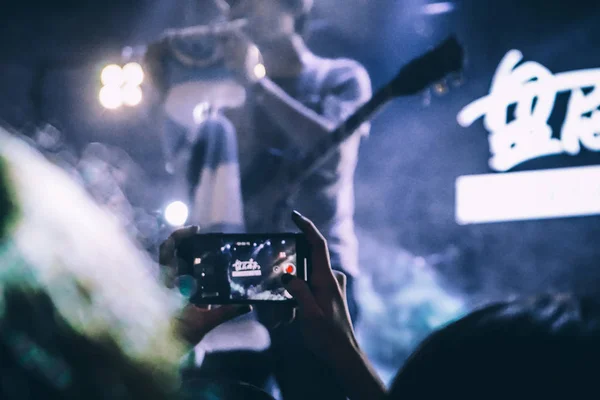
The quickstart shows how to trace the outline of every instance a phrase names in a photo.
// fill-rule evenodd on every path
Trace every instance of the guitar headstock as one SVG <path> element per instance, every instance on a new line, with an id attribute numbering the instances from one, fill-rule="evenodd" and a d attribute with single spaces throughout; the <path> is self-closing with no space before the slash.
<path id="1" fill-rule="evenodd" d="M 413 95 L 423 91 L 431 85 L 441 81 L 447 76 L 453 73 L 460 73 L 464 65 L 464 50 L 457 38 L 453 35 L 440 44 L 435 48 L 404 66 L 390 83 L 389 88 L 393 96 L 400 96 Z"/>

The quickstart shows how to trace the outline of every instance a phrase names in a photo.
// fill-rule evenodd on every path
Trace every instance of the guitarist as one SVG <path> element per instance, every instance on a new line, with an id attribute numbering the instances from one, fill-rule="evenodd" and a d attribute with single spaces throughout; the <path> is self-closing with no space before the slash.
<path id="1" fill-rule="evenodd" d="M 364 68 L 356 61 L 345 59 L 326 59 L 313 54 L 308 48 L 300 34 L 313 4 L 312 0 L 239 0 L 229 2 L 228 19 L 233 20 L 243 18 L 249 21 L 241 35 L 231 35 L 226 42 L 226 58 L 234 61 L 243 53 L 248 40 L 259 48 L 267 75 L 262 79 L 248 82 L 249 94 L 246 106 L 252 110 L 252 126 L 237 126 L 243 194 L 252 186 L 261 186 L 261 176 L 275 172 L 255 148 L 257 144 L 281 151 L 284 158 L 294 153 L 304 155 L 318 142 L 372 96 L 370 79 Z M 328 241 L 333 268 L 344 272 L 347 276 L 348 304 L 352 320 L 356 320 L 358 311 L 353 292 L 353 281 L 359 271 L 358 260 L 358 245 L 354 227 L 354 176 L 361 137 L 368 134 L 370 125 L 364 124 L 354 135 L 344 142 L 323 167 L 307 180 L 292 206 L 314 221 Z M 319 363 L 301 345 L 300 331 L 294 325 L 271 331 L 271 347 L 277 381 L 285 399 L 345 398 L 334 384 L 336 380 L 330 372 L 319 367 Z M 271 232 L 283 229 L 287 231 L 295 230 L 293 226 L 279 227 L 269 222 L 269 210 L 265 210 L 264 222 L 259 226 L 246 226 L 247 232 Z M 283 209 L 287 217 L 291 209 Z M 243 142 L 250 143 L 250 152 Z M 249 162 L 245 157 L 255 158 Z"/>
<path id="2" fill-rule="evenodd" d="M 371 82 L 365 69 L 356 61 L 345 59 L 328 59 L 316 56 L 307 47 L 300 34 L 313 4 L 312 0 L 219 0 L 230 21 L 244 19 L 248 22 L 242 32 L 228 34 L 224 38 L 226 66 L 236 71 L 246 87 L 246 108 L 252 116 L 241 120 L 247 123 L 235 124 L 235 118 L 231 118 L 237 131 L 242 191 L 247 192 L 252 185 L 261 185 L 261 175 L 271 173 L 268 161 L 260 153 L 262 147 L 280 150 L 285 154 L 304 155 L 371 96 Z M 347 279 L 348 304 L 352 319 L 356 321 L 357 309 L 353 294 L 353 281 L 358 272 L 358 245 L 354 229 L 354 175 L 361 137 L 369 133 L 369 125 L 364 123 L 354 135 L 344 142 L 326 164 L 304 183 L 304 187 L 292 206 L 315 222 L 328 241 L 333 268 L 345 272 Z M 292 326 L 271 331 L 272 353 L 277 380 L 286 399 L 326 398 L 330 399 L 345 398 L 332 384 L 335 380 L 328 371 L 320 369 L 317 362 L 301 345 L 300 332 Z M 247 65 L 248 41 L 260 50 L 267 77 L 257 80 L 248 74 Z M 275 232 L 283 229 L 289 231 L 296 229 L 292 226 L 282 227 L 266 222 L 258 226 L 246 226 L 247 232 Z M 271 210 L 265 210 L 265 221 L 271 220 L 267 215 Z M 224 162 L 231 158 L 223 157 Z M 192 186 L 199 182 L 190 182 Z"/>
<path id="3" fill-rule="evenodd" d="M 266 71 L 266 77 L 252 83 L 249 102 L 253 108 L 253 128 L 239 127 L 239 136 L 253 135 L 252 141 L 283 151 L 293 149 L 296 154 L 304 154 L 371 96 L 371 83 L 368 74 L 358 62 L 347 59 L 328 59 L 317 56 L 308 49 L 300 34 L 312 5 L 312 0 L 240 0 L 229 2 L 229 19 L 245 18 L 249 22 L 243 32 L 244 37 L 252 41 L 260 51 Z M 357 316 L 357 308 L 352 289 L 354 277 L 358 274 L 358 245 L 353 223 L 354 205 L 354 175 L 361 137 L 368 134 L 370 125 L 364 124 L 354 135 L 344 142 L 326 164 L 304 183 L 304 188 L 291 205 L 314 221 L 328 241 L 333 268 L 344 272 L 347 276 L 349 310 L 354 321 Z M 261 177 L 252 164 L 240 159 L 243 191 L 253 185 L 260 185 Z M 244 42 L 234 35 L 228 39 L 229 55 L 239 54 Z M 260 226 L 246 226 L 248 232 L 272 232 L 282 228 L 264 223 Z M 240 153 L 242 158 L 255 152 L 245 152 L 241 142 Z M 262 167 L 263 173 L 269 173 L 268 168 Z M 294 230 L 290 224 L 285 230 Z"/>

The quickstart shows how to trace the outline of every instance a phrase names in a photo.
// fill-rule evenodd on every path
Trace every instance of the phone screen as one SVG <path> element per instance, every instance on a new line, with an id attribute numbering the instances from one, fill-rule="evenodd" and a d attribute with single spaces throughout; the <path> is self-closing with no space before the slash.
<path id="1" fill-rule="evenodd" d="M 178 276 L 176 283 L 179 290 L 195 304 L 253 303 L 268 301 L 292 301 L 292 297 L 283 287 L 280 280 L 284 273 L 295 275 L 303 279 L 307 279 L 308 269 L 307 247 L 303 234 L 284 234 L 259 235 L 245 234 L 199 234 L 183 242 L 178 249 Z"/>

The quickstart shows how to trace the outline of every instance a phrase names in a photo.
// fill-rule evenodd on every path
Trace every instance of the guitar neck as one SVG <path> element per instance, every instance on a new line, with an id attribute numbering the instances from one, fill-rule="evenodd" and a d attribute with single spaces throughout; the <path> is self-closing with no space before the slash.
<path id="1" fill-rule="evenodd" d="M 324 162 L 335 152 L 341 143 L 354 134 L 361 125 L 367 121 L 389 101 L 394 98 L 389 86 L 386 85 L 375 93 L 370 100 L 362 105 L 349 117 L 332 132 L 320 141 L 317 144 L 313 150 L 300 160 L 294 169 L 291 177 L 288 177 L 292 183 L 297 185 L 321 167 Z"/>

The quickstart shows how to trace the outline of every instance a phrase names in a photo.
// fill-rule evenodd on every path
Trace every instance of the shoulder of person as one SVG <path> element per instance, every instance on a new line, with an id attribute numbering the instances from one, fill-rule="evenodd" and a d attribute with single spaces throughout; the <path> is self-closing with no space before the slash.
<path id="1" fill-rule="evenodd" d="M 349 80 L 356 80 L 368 82 L 370 83 L 371 80 L 367 71 L 363 65 L 359 62 L 350 58 L 322 58 L 323 63 L 323 67 L 327 70 L 325 79 L 332 85 L 339 84 Z"/>
<path id="2" fill-rule="evenodd" d="M 356 81 L 366 88 L 370 88 L 370 78 L 368 73 L 362 64 L 355 60 L 348 58 L 336 58 L 334 59 L 323 59 L 323 64 L 326 64 L 326 70 L 327 70 L 324 83 L 328 86 L 334 86 L 341 85 L 349 81 Z"/>
<path id="3" fill-rule="evenodd" d="M 354 59 L 346 58 L 331 58 L 315 57 L 315 63 L 317 68 L 326 70 L 327 76 L 353 76 L 365 74 L 368 76 L 366 70 L 362 64 Z"/>

